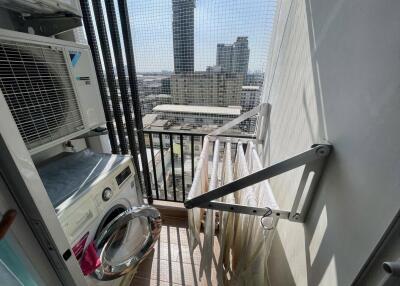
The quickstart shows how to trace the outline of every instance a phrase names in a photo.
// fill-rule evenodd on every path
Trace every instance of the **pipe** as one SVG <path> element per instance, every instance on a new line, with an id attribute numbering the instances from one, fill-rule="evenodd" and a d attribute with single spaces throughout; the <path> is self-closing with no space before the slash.
<path id="1" fill-rule="evenodd" d="M 108 94 L 103 71 L 100 57 L 98 47 L 98 45 L 92 20 L 88 0 L 80 0 L 81 8 L 83 16 L 83 21 L 84 25 L 89 46 L 90 46 L 94 63 L 97 79 L 99 86 L 101 98 L 105 115 L 108 132 L 112 153 L 115 154 L 119 153 L 119 148 L 118 143 L 116 137 L 116 132 L 113 123 L 113 119 L 112 110 L 110 104 L 108 100 Z"/>
<path id="2" fill-rule="evenodd" d="M 109 43 L 107 34 L 101 1 L 97 0 L 92 0 L 94 14 L 95 16 L 101 47 L 103 53 L 103 57 L 107 78 L 108 85 L 110 93 L 118 134 L 121 150 L 122 154 L 128 154 L 128 149 L 126 140 L 125 135 L 125 130 L 120 107 L 118 96 L 118 91 L 115 77 Z"/>
<path id="3" fill-rule="evenodd" d="M 141 191 L 143 192 L 143 184 L 142 179 L 140 173 L 140 166 L 139 164 L 137 148 L 134 130 L 135 128 L 134 123 L 132 118 L 132 114 L 128 92 L 128 88 L 126 75 L 125 70 L 121 44 L 120 39 L 120 33 L 118 27 L 117 19 L 115 11 L 114 1 L 105 1 L 106 10 L 107 14 L 110 32 L 113 48 L 117 71 L 119 86 L 124 114 L 126 127 L 131 154 L 138 174 L 138 178 Z"/>
<path id="4" fill-rule="evenodd" d="M 142 118 L 140 106 L 140 102 L 137 83 L 135 64 L 131 32 L 130 27 L 128 10 L 126 0 L 118 0 L 122 31 L 124 42 L 128 71 L 130 87 L 133 105 L 135 122 L 136 124 L 139 147 L 142 165 L 144 177 L 144 181 L 146 190 L 148 203 L 152 204 L 153 201 L 147 156 L 143 128 Z"/>

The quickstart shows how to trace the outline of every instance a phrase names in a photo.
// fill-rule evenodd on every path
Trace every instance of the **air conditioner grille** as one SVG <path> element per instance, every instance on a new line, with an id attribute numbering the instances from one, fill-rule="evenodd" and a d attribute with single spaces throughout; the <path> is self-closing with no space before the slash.
<path id="1" fill-rule="evenodd" d="M 29 150 L 75 132 L 84 128 L 82 119 L 64 55 L 62 50 L 58 50 L 50 47 L 31 44 L 6 41 L 0 41 L 0 88 L 26 145 Z"/>

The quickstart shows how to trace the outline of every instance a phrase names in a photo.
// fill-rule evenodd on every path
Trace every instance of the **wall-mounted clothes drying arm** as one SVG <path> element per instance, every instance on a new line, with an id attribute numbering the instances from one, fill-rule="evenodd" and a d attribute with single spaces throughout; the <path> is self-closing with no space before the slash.
<path id="1" fill-rule="evenodd" d="M 185 202 L 185 207 L 189 209 L 196 207 L 207 208 L 224 211 L 228 211 L 263 216 L 266 212 L 266 208 L 258 208 L 233 204 L 222 203 L 215 200 L 227 195 L 294 169 L 305 165 L 304 171 L 302 176 L 291 211 L 277 210 L 270 209 L 272 216 L 279 216 L 280 218 L 303 222 L 306 215 L 317 183 L 321 174 L 327 158 L 332 151 L 332 145 L 326 144 L 316 144 L 311 147 L 311 149 L 285 160 L 260 170 L 254 173 L 236 180 L 232 182 L 214 189 L 208 192 L 193 198 Z M 304 191 L 308 186 L 308 190 L 304 198 L 303 197 Z M 300 207 L 300 202 L 303 199 L 303 203 Z"/>
<path id="2" fill-rule="evenodd" d="M 330 154 L 333 148 L 331 144 L 313 144 L 310 149 L 297 155 L 238 179 L 234 181 L 187 200 L 184 204 L 186 208 L 190 209 L 195 207 L 262 216 L 273 216 L 298 222 L 304 221 L 310 206 L 316 186 L 323 171 L 326 161 Z M 224 202 L 214 201 L 227 195 L 289 171 L 305 165 L 291 210 L 281 210 L 268 208 L 252 207 L 243 205 L 223 203 Z M 269 118 L 271 110 L 271 105 L 264 103 L 212 132 L 207 136 L 212 140 L 225 131 L 243 121 L 255 115 L 259 115 L 257 134 L 262 134 L 264 137 L 269 124 Z M 257 136 L 260 142 L 261 136 Z"/>

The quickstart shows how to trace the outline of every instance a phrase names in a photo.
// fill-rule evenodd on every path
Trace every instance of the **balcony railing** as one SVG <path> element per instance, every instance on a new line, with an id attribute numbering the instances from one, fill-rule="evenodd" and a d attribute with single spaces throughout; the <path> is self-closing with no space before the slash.
<path id="1" fill-rule="evenodd" d="M 192 183 L 197 163 L 198 157 L 202 149 L 202 142 L 207 133 L 203 132 L 174 130 L 159 130 L 147 129 L 143 131 L 145 138 L 145 142 L 147 150 L 147 155 L 149 163 L 149 175 L 151 180 L 152 192 L 152 196 L 154 200 L 159 200 L 177 202 L 184 202 Z M 247 138 L 255 138 L 251 135 L 235 134 L 229 135 L 222 135 L 226 137 Z"/>

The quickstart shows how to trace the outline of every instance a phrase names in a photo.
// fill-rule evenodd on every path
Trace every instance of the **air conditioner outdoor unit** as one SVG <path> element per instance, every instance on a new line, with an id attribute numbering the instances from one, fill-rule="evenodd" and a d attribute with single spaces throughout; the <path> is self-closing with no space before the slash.
<path id="1" fill-rule="evenodd" d="M 0 96 L 4 97 L 27 147 L 31 154 L 36 153 L 85 133 L 106 123 L 95 71 L 90 50 L 88 46 L 60 40 L 0 29 Z M 2 114 L 0 114 L 0 125 L 2 122 Z"/>
<path id="2" fill-rule="evenodd" d="M 69 13 L 75 15 L 82 16 L 81 14 L 79 2 L 78 0 L 0 0 L 0 6 L 20 13 L 37 14 L 46 14 Z"/>

